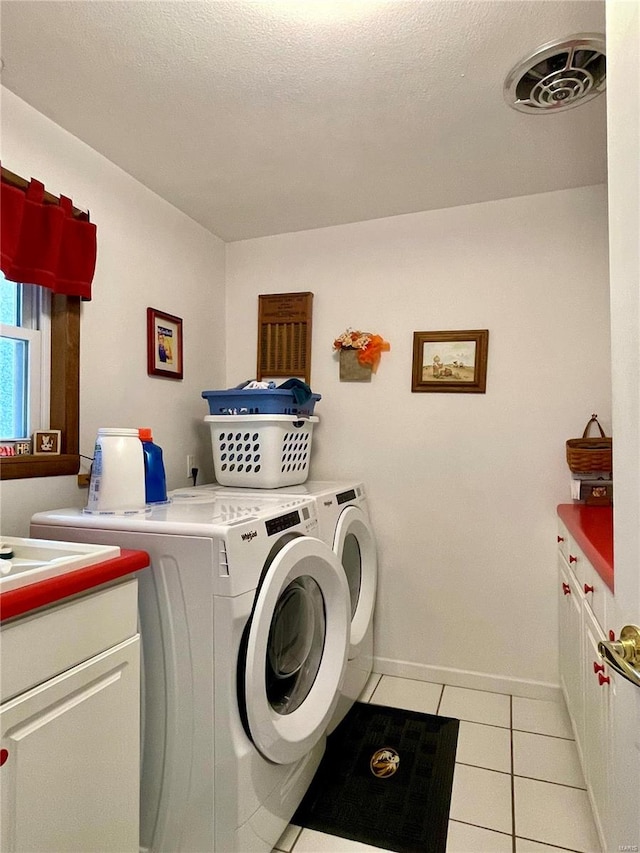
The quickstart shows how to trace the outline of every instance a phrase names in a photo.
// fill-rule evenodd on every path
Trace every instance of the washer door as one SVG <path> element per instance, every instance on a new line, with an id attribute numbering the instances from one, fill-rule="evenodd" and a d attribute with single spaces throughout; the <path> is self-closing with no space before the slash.
<path id="1" fill-rule="evenodd" d="M 248 629 L 244 678 L 245 713 L 250 736 L 258 750 L 268 759 L 279 764 L 291 763 L 306 755 L 323 736 L 335 709 L 346 664 L 349 639 L 349 595 L 344 573 L 334 553 L 322 541 L 309 537 L 299 537 L 287 543 L 276 555 L 262 578 Z"/>
<path id="2" fill-rule="evenodd" d="M 377 581 L 377 553 L 373 531 L 366 516 L 359 507 L 349 506 L 341 513 L 336 526 L 333 550 L 342 564 L 349 588 L 351 607 L 350 645 L 348 658 L 353 659 L 358 655 L 359 647 L 371 622 L 375 605 Z"/>

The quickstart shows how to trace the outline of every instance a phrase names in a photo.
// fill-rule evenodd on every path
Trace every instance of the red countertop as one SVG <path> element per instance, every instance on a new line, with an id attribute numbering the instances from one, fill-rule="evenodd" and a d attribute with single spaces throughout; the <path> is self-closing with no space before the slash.
<path id="1" fill-rule="evenodd" d="M 0 621 L 4 621 L 44 606 L 54 603 L 72 595 L 83 592 L 148 567 L 150 563 L 150 556 L 144 551 L 121 549 L 121 556 L 35 583 L 0 594 Z"/>
<path id="2" fill-rule="evenodd" d="M 557 508 L 558 515 L 589 561 L 613 593 L 614 587 L 613 528 L 613 507 L 595 506 L 590 506 L 583 504 L 560 504 Z"/>

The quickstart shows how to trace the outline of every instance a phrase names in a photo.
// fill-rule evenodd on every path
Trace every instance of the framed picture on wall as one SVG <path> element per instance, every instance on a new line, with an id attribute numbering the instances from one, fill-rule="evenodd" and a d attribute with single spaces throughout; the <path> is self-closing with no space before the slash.
<path id="1" fill-rule="evenodd" d="M 414 332 L 413 353 L 412 392 L 485 393 L 486 389 L 487 360 L 489 330 L 462 330 L 460 331 L 424 331 Z"/>
<path id="2" fill-rule="evenodd" d="M 149 375 L 160 376 L 176 379 L 183 379 L 183 326 L 182 319 L 176 316 L 162 312 L 148 306 L 147 311 L 147 358 Z"/>

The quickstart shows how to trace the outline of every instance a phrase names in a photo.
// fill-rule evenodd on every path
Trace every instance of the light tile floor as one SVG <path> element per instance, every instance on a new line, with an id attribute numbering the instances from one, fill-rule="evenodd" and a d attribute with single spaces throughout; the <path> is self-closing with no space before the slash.
<path id="1" fill-rule="evenodd" d="M 568 717 L 563 703 L 531 699 L 373 674 L 360 699 L 368 702 L 457 718 L 461 721 L 457 749 L 446 853 L 552 853 L 557 850 L 600 853 L 600 847 Z M 382 853 L 378 848 L 290 825 L 274 849 L 286 853 Z"/>

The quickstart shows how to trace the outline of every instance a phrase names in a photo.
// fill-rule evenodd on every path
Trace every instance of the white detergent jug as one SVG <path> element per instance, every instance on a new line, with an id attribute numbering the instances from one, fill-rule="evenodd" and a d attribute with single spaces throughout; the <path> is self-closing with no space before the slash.
<path id="1" fill-rule="evenodd" d="M 145 485 L 144 456 L 138 429 L 120 428 L 100 428 L 97 435 L 91 472 L 88 503 L 84 511 L 88 513 L 102 513 L 131 514 L 145 511 Z"/>

